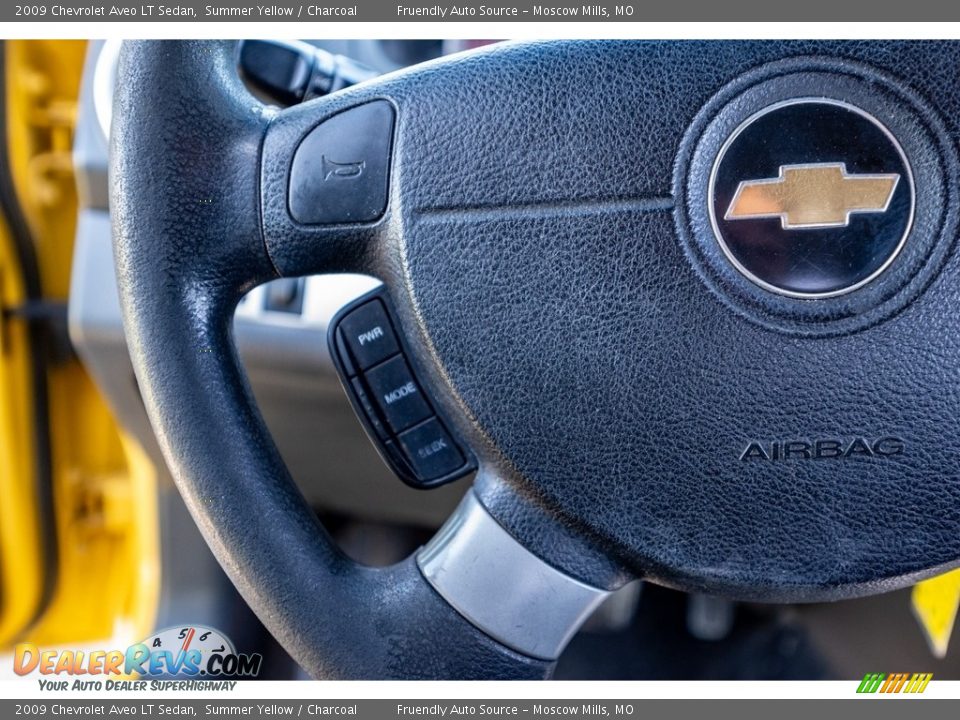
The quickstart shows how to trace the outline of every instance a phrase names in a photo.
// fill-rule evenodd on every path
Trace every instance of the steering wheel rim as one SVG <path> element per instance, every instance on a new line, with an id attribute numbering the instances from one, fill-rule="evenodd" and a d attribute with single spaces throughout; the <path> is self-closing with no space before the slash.
<path id="1" fill-rule="evenodd" d="M 516 410 L 501 424 L 490 413 L 503 396 L 475 386 L 502 371 L 517 408 L 535 417 L 512 377 L 543 380 L 542 362 L 509 363 L 499 352 L 487 363 L 464 359 L 471 332 L 487 335 L 475 319 L 452 331 L 451 314 L 483 311 L 469 301 L 445 311 L 442 297 L 457 296 L 451 277 L 489 303 L 488 278 L 463 263 L 483 263 L 493 225 L 511 239 L 530 220 L 569 242 L 557 218 L 583 231 L 592 247 L 571 253 L 547 239 L 541 252 L 558 254 L 561 268 L 612 252 L 642 278 L 649 271 L 598 239 L 610 225 L 583 219 L 598 208 L 653 227 L 642 232 L 673 239 L 674 232 L 653 213 L 686 211 L 683 183 L 675 193 L 651 193 L 648 174 L 605 163 L 623 151 L 623 138 L 611 138 L 626 107 L 640 116 L 644 89 L 617 89 L 617 82 L 647 77 L 655 88 L 666 82 L 672 63 L 688 73 L 705 59 L 716 62 L 702 85 L 736 97 L 715 111 L 715 118 L 745 95 L 722 88 L 746 66 L 771 66 L 780 55 L 825 57 L 798 69 L 873 81 L 871 63 L 883 63 L 883 54 L 840 44 L 781 46 L 742 43 L 744 57 L 733 63 L 723 44 L 688 44 L 675 51 L 652 44 L 555 43 L 542 46 L 513 45 L 426 66 L 278 113 L 253 101 L 238 79 L 230 42 L 142 42 L 123 45 L 111 143 L 111 205 L 124 323 L 145 404 L 174 479 L 213 552 L 260 618 L 305 669 L 319 677 L 546 677 L 569 635 L 606 593 L 638 575 L 689 589 L 771 600 L 835 598 L 890 589 L 957 564 L 960 548 L 945 532 L 957 526 L 958 484 L 947 479 L 933 505 L 939 518 L 915 518 L 910 491 L 897 491 L 900 517 L 886 501 L 880 509 L 887 529 L 907 529 L 906 553 L 899 561 L 862 551 L 843 567 L 842 545 L 857 537 L 873 543 L 886 529 L 858 527 L 867 510 L 823 483 L 839 471 L 789 469 L 804 490 L 823 494 L 786 523 L 820 537 L 828 525 L 811 519 L 831 503 L 844 502 L 845 525 L 834 525 L 837 545 L 821 561 L 794 557 L 815 543 L 770 532 L 769 563 L 751 539 L 719 522 L 675 472 L 705 468 L 687 455 L 691 441 L 659 441 L 656 434 L 630 442 L 626 460 L 582 424 L 540 419 L 524 438 Z M 301 497 L 269 436 L 244 377 L 231 336 L 232 311 L 246 290 L 275 277 L 345 271 L 370 273 L 384 279 L 425 371 L 426 381 L 481 461 L 474 490 L 427 550 L 389 569 L 361 568 L 340 553 Z M 319 225 L 296 222 L 288 205 L 291 161 L 306 134 L 333 116 L 375 100 L 391 102 L 397 115 L 387 211 L 373 222 Z M 939 137 L 946 124 L 917 113 L 942 166 L 939 189 L 932 180 L 917 193 L 943 193 L 940 209 L 956 196 L 956 152 Z M 540 442 L 552 427 L 560 440 L 583 433 L 608 453 L 586 477 L 614 471 L 609 485 L 576 484 L 570 461 L 590 462 L 586 444 L 554 451 Z M 504 612 L 486 613 L 496 594 L 481 597 L 455 569 L 495 535 L 501 555 L 479 570 L 480 587 L 499 580 Z M 955 211 L 944 208 L 927 231 L 938 254 L 913 297 L 928 297 L 951 250 Z M 654 504 L 621 474 L 660 444 L 671 483 L 650 483 L 661 498 Z M 896 461 L 929 501 L 936 485 L 923 456 L 935 444 L 910 436 L 922 457 Z M 483 125 L 498 91 L 515 124 L 509 146 Z M 538 120 L 550 151 L 523 185 L 513 166 L 535 143 Z M 918 407 L 917 413 L 952 426 L 950 398 Z M 458 112 L 476 134 L 463 153 L 452 151 Z M 561 70 L 564 61 L 598 68 L 599 88 L 578 87 L 585 72 Z M 771 513 L 721 506 L 748 529 Z M 675 147 L 645 155 L 652 166 L 668 168 L 671 184 Z M 566 358 L 581 361 L 591 331 L 579 327 Z M 696 285 L 696 304 L 716 314 L 716 288 Z M 589 144 L 561 132 L 584 131 L 591 120 L 598 162 L 588 162 Z M 854 470 L 890 478 L 892 469 L 873 456 Z M 628 199 L 589 196 L 613 176 Z M 610 524 L 589 503 L 608 511 L 619 491 L 629 500 Z M 688 99 L 675 125 L 685 131 L 703 98 Z M 590 403 L 553 400 L 566 413 L 589 414 Z M 475 174 L 495 167 L 485 155 L 500 153 L 505 165 L 498 178 Z M 717 566 L 717 549 L 690 545 L 696 539 L 718 542 L 730 566 Z M 689 517 L 673 517 L 663 504 L 668 490 Z M 531 260 L 527 251 L 509 248 L 504 267 Z M 525 602 L 532 609 L 520 630 L 508 628 Z M 516 305 L 510 318 L 530 328 L 532 314 Z M 585 377 L 573 389 L 595 390 L 602 378 Z M 868 63 L 861 67 L 833 57 L 860 53 Z M 752 485 L 748 494 L 769 501 L 773 490 Z M 790 73 L 776 67 L 752 87 Z M 757 426 L 773 427 L 779 414 L 771 410 Z M 775 471 L 749 468 L 751 483 Z M 665 264 L 655 270 L 661 280 L 678 269 Z M 542 274 L 546 283 L 562 280 L 559 270 Z M 452 186 L 459 173 L 473 193 Z M 635 295 L 643 289 L 629 278 L 623 286 Z M 550 459 L 540 467 L 531 458 L 534 450 Z M 861 421 L 867 415 L 847 412 L 843 422 Z M 437 258 L 463 247 L 463 259 Z M 730 497 L 711 487 L 703 499 Z M 785 333 L 769 343 L 797 343 Z M 661 310 L 668 305 L 646 299 L 646 307 Z M 552 296 L 566 309 L 572 298 Z M 612 406 L 601 392 L 601 412 Z M 952 387 L 941 373 L 937 387 Z"/>

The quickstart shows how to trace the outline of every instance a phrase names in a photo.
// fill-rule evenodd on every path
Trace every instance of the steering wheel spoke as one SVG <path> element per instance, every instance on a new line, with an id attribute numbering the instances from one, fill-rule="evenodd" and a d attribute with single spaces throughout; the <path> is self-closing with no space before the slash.
<path id="1" fill-rule="evenodd" d="M 605 594 L 635 576 L 701 592 L 770 601 L 821 600 L 892 589 L 960 562 L 960 483 L 943 464 L 960 454 L 958 231 L 960 171 L 955 144 L 960 105 L 949 71 L 960 59 L 957 43 L 511 43 L 378 78 L 281 112 L 263 108 L 239 84 L 230 43 L 148 42 L 123 46 L 112 137 L 111 203 L 124 323 L 145 404 L 174 478 L 212 550 L 263 622 L 306 669 L 322 677 L 546 677 L 568 637 Z M 363 271 L 381 279 L 401 343 L 354 370 L 352 380 L 371 390 L 387 361 L 418 370 L 376 400 L 388 403 L 423 389 L 434 395 L 409 422 L 396 420 L 390 442 L 439 417 L 476 457 L 477 480 L 455 515 L 425 550 L 390 569 L 362 568 L 341 555 L 298 492 L 257 410 L 230 336 L 234 306 L 245 289 L 276 276 Z"/>
<path id="2" fill-rule="evenodd" d="M 272 260 L 282 275 L 300 275 L 323 272 L 361 272 L 371 270 L 377 244 L 390 229 L 390 195 L 396 111 L 392 101 L 377 96 L 375 86 L 358 88 L 289 108 L 273 119 L 264 139 L 261 179 L 264 235 Z"/>
<path id="3" fill-rule="evenodd" d="M 306 669 L 320 677 L 461 678 L 507 677 L 532 679 L 548 676 L 552 662 L 516 651 L 496 641 L 459 614 L 428 584 L 413 558 L 383 571 L 360 567 L 338 550 L 296 488 L 257 409 L 232 342 L 231 325 L 236 301 L 248 287 L 279 275 L 363 267 L 350 261 L 375 233 L 376 222 L 302 228 L 272 216 L 288 201 L 286 180 L 274 196 L 270 171 L 296 161 L 296 142 L 284 153 L 273 144 L 288 122 L 314 124 L 316 108 L 304 107 L 303 116 L 281 115 L 269 135 L 270 113 L 250 98 L 234 76 L 232 46 L 227 43 L 125 43 L 121 56 L 111 167 L 115 246 L 126 332 L 148 413 L 171 471 L 189 509 L 219 561 L 270 630 Z M 271 153 L 264 161 L 264 234 L 261 230 L 261 148 Z M 373 162 L 361 160 L 366 171 Z"/>

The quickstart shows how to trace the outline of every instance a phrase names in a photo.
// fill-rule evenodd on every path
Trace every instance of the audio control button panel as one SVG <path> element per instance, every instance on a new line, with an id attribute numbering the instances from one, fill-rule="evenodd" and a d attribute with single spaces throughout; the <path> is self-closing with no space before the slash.
<path id="1" fill-rule="evenodd" d="M 382 287 L 354 301 L 336 315 L 330 325 L 328 338 L 332 357 L 353 407 L 383 459 L 406 484 L 419 488 L 431 488 L 459 479 L 475 469 L 476 465 L 472 456 L 452 434 L 449 426 L 427 394 L 417 376 L 388 300 Z"/>

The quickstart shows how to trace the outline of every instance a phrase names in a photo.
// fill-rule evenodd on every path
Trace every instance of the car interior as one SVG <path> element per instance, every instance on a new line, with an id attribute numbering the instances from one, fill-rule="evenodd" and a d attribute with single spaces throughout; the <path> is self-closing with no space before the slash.
<path id="1" fill-rule="evenodd" d="M 761 680 L 854 679 L 873 671 L 907 669 L 960 678 L 960 655 L 926 635 L 916 589 L 960 562 L 958 455 L 956 201 L 960 166 L 953 141 L 960 95 L 945 89 L 960 59 L 957 43 L 338 40 L 203 42 L 107 40 L 85 44 L 67 138 L 77 208 L 58 339 L 153 478 L 108 498 L 137 517 L 129 545 L 156 563 L 130 582 L 153 599 L 130 601 L 146 614 L 135 623 L 112 605 L 93 629 L 63 619 L 46 637 L 75 644 L 188 622 L 217 628 L 243 649 L 266 657 L 260 678 L 485 678 Z M 793 167 L 839 185 L 865 177 L 856 205 L 810 220 L 790 203 L 768 210 L 788 192 Z M 853 248 L 825 270 L 809 248 Z M 870 232 L 888 244 L 863 250 L 843 232 Z M 759 239 L 760 226 L 779 234 L 773 251 Z M 58 494 L 44 501 L 57 516 Z"/>

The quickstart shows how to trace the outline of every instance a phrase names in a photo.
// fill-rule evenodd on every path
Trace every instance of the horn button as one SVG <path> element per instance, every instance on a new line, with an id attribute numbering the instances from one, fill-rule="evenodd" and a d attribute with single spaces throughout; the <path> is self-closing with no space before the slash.
<path id="1" fill-rule="evenodd" d="M 389 102 L 378 100 L 345 110 L 322 122 L 306 136 L 295 152 L 290 173 L 289 208 L 292 218 L 303 224 L 339 224 L 372 222 L 381 217 L 386 209 L 390 154 L 395 112 Z"/>

